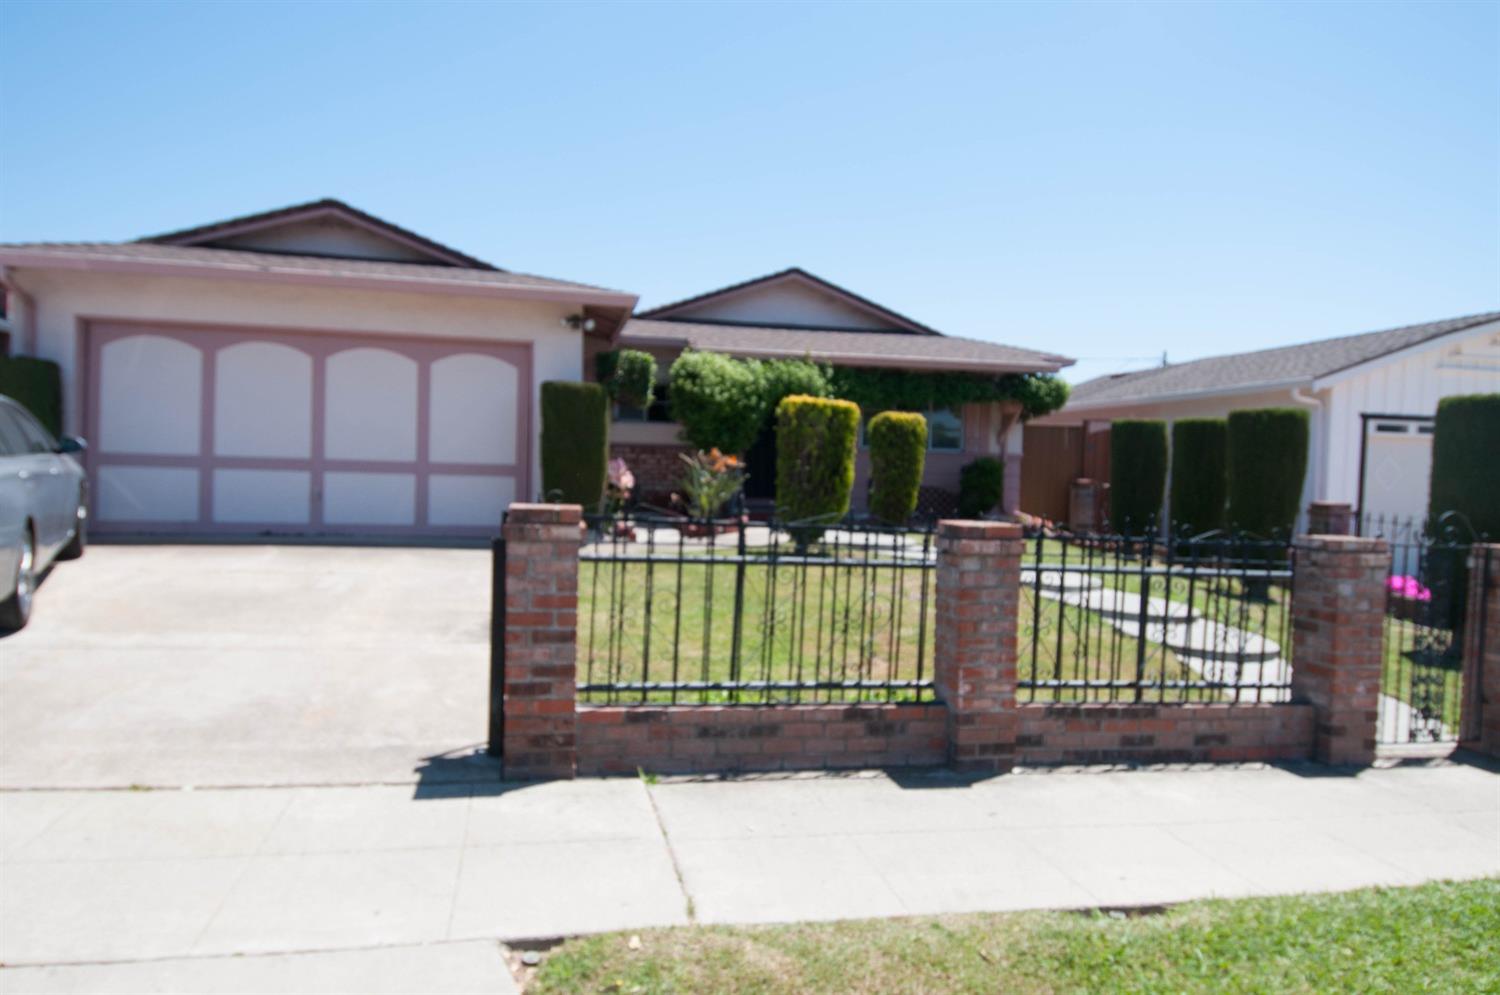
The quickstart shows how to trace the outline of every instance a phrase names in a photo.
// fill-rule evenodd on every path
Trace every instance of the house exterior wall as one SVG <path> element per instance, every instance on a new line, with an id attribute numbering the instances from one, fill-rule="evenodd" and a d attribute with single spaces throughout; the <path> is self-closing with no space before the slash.
<path id="1" fill-rule="evenodd" d="M 36 310 L 36 355 L 59 363 L 63 371 L 65 431 L 77 435 L 83 431 L 82 326 L 89 320 L 111 319 L 181 323 L 288 331 L 390 335 L 418 339 L 428 337 L 530 345 L 532 352 L 533 382 L 582 379 L 582 334 L 563 326 L 562 319 L 577 308 L 562 304 L 308 286 L 174 277 L 152 277 L 92 272 L 24 270 L 12 274 L 29 293 Z M 529 402 L 533 426 L 540 426 L 539 392 L 533 389 Z M 540 482 L 539 447 L 532 443 L 531 480 Z"/>
<path id="2" fill-rule="evenodd" d="M 252 249 L 297 254 L 400 261 L 431 264 L 434 260 L 432 255 L 347 223 L 326 218 L 284 223 L 271 227 L 213 240 L 210 244 L 235 249 Z"/>
<path id="3" fill-rule="evenodd" d="M 895 326 L 870 312 L 820 289 L 792 279 L 788 279 L 734 293 L 671 311 L 672 318 L 735 322 L 775 326 L 781 324 L 861 330 L 893 330 Z"/>

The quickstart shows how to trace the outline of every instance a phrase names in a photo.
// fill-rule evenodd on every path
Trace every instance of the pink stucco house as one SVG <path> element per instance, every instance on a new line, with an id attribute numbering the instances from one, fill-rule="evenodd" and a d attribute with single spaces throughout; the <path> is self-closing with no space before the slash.
<path id="1" fill-rule="evenodd" d="M 507 504 L 539 492 L 538 385 L 545 381 L 591 377 L 593 353 L 622 345 L 650 350 L 664 362 L 688 346 L 747 356 L 808 356 L 834 364 L 1006 372 L 1054 371 L 1069 361 L 1059 356 L 947 336 L 799 270 L 789 270 L 639 314 L 632 293 L 507 271 L 330 199 L 126 242 L 0 244 L 0 286 L 7 302 L 0 320 L 11 352 L 55 360 L 64 373 L 64 430 L 87 437 L 94 531 L 105 534 L 434 536 L 490 534 Z M 934 413 L 929 484 L 951 488 L 961 464 L 982 453 L 1020 460 L 1017 413 L 993 403 Z M 613 429 L 618 450 L 644 466 L 677 448 L 676 429 L 663 415 L 621 411 Z M 1019 472 L 1010 474 L 1009 505 L 1014 505 Z"/>

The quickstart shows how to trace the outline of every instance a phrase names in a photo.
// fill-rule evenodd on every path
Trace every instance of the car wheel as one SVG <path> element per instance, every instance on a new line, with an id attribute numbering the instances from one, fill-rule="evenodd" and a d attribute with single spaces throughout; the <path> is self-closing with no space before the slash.
<path id="1" fill-rule="evenodd" d="M 87 534 L 88 514 L 86 504 L 80 499 L 76 514 L 74 530 L 70 540 L 57 555 L 58 560 L 74 560 L 83 557 L 87 543 Z"/>
<path id="2" fill-rule="evenodd" d="M 10 597 L 0 603 L 0 629 L 18 630 L 26 624 L 29 618 L 36 580 L 35 571 L 35 548 L 31 530 L 23 529 L 21 554 Z"/>

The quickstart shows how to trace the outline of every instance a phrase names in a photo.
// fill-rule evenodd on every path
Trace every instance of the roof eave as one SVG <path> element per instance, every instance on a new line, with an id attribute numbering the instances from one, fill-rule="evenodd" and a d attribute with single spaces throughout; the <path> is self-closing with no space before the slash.
<path id="1" fill-rule="evenodd" d="M 1311 386 L 1315 383 L 1311 376 L 1238 385 L 1233 387 L 1179 391 L 1132 398 L 1109 399 L 1096 401 L 1081 400 L 1076 402 L 1070 399 L 1061 411 L 1078 411 L 1170 403 L 1220 396 L 1237 396 L 1267 391 Z"/>
<path id="2" fill-rule="evenodd" d="M 1428 338 L 1393 351 L 1370 357 L 1318 376 L 1313 383 L 1313 389 L 1320 390 L 1332 387 L 1361 374 L 1372 364 L 1400 361 L 1439 345 L 1444 345 L 1453 338 L 1489 334 L 1500 331 L 1500 320 L 1467 326 Z"/>
<path id="3" fill-rule="evenodd" d="M 704 349 L 741 357 L 763 359 L 797 359 L 804 358 L 837 366 L 915 369 L 929 371 L 996 373 L 1054 373 L 1072 362 L 1064 357 L 1043 357 L 1037 362 L 990 361 L 906 355 L 902 356 L 881 356 L 845 353 L 814 349 L 793 350 L 734 346 Z M 621 344 L 628 346 L 698 348 L 689 337 L 632 333 L 628 331 L 620 336 Z"/>
<path id="4" fill-rule="evenodd" d="M 638 301 L 638 296 L 622 292 L 580 287 L 510 285 L 445 279 L 433 276 L 316 272 L 276 266 L 271 255 L 265 265 L 179 260 L 151 260 L 50 250 L 0 248 L 0 263 L 9 267 L 96 272 L 136 273 L 145 275 L 227 279 L 302 285 L 311 285 L 520 300 L 534 300 L 625 309 L 627 316 Z"/>

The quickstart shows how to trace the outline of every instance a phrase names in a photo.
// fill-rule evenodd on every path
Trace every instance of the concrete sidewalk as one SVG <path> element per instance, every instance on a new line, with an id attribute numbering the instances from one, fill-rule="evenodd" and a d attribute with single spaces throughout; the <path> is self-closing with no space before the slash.
<path id="1" fill-rule="evenodd" d="M 1144 905 L 1198 898 L 1326 890 L 1500 874 L 1500 775 L 1476 767 L 1449 764 L 1333 774 L 1319 767 L 1097 772 L 1028 772 L 972 783 L 941 775 L 760 778 L 725 782 L 592 780 L 519 787 L 494 783 L 179 791 L 0 792 L 0 991 L 399 991 L 414 978 L 421 991 L 513 991 L 494 941 L 683 923 L 746 923 L 1028 908 Z"/>

